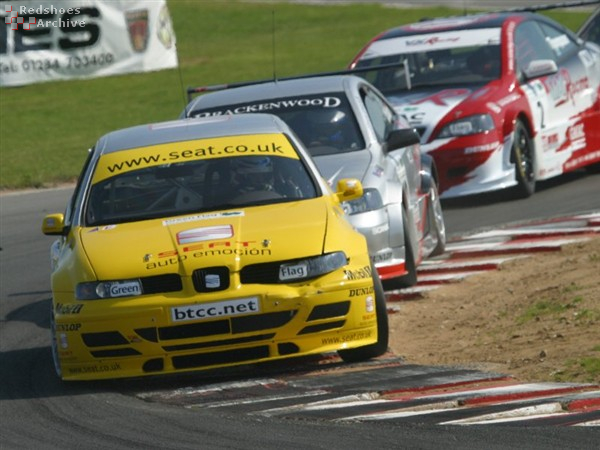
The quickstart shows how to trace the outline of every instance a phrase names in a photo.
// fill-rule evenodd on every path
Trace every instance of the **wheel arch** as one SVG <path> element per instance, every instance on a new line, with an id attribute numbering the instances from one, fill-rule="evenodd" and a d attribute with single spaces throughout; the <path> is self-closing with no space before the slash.
<path id="1" fill-rule="evenodd" d="M 515 128 L 515 124 L 519 121 L 524 125 L 531 139 L 532 143 L 535 143 L 535 131 L 533 125 L 533 120 L 530 113 L 522 109 L 516 109 L 512 110 L 508 110 L 505 115 L 503 126 L 503 136 L 511 136 L 514 132 Z M 512 154 L 509 157 L 509 161 L 514 164 L 514 158 Z M 534 151 L 536 151 L 536 147 L 534 144 Z"/>
<path id="2" fill-rule="evenodd" d="M 421 162 L 420 177 L 421 175 L 421 186 L 420 184 L 421 193 L 425 193 L 429 191 L 434 182 L 437 186 L 439 180 L 436 166 L 434 160 L 432 156 L 428 154 L 421 154 L 420 158 Z"/>
<path id="3" fill-rule="evenodd" d="M 406 198 L 406 187 L 398 183 L 388 181 L 386 189 L 386 198 L 383 200 L 386 205 L 388 217 L 388 221 L 390 225 L 390 236 L 398 236 L 398 243 L 394 239 L 389 242 L 393 246 L 403 245 L 404 239 L 404 235 L 402 217 L 402 210 L 405 206 Z M 392 200 L 396 199 L 400 199 L 400 202 Z"/>
<path id="4" fill-rule="evenodd" d="M 515 116 L 512 122 L 512 132 L 514 132 L 516 123 L 519 122 L 524 126 L 529 136 L 530 143 L 532 147 L 534 157 L 533 160 L 533 173 L 536 178 L 539 176 L 540 156 L 538 153 L 539 146 L 537 145 L 537 141 L 534 129 L 531 121 L 529 116 L 523 111 Z M 513 164 L 515 163 L 514 158 L 514 154 L 511 152 L 509 156 L 509 162 Z"/>
<path id="5" fill-rule="evenodd" d="M 414 211 L 410 208 L 409 201 L 407 197 L 407 188 L 403 189 L 402 204 L 402 209 L 405 213 L 407 222 L 406 224 L 406 228 L 408 231 L 408 237 L 411 244 L 412 254 L 414 255 L 416 263 L 420 262 L 421 256 L 419 240 L 417 237 L 419 234 L 414 216 Z M 402 217 L 402 225 L 404 226 L 404 217 Z M 406 237 L 404 237 L 405 241 L 406 243 Z M 404 228 L 403 229 L 403 235 L 404 233 Z"/>
<path id="6" fill-rule="evenodd" d="M 408 186 L 404 183 L 388 183 L 389 192 L 390 198 L 400 198 L 401 202 L 391 202 L 387 203 L 389 222 L 391 226 L 397 226 L 393 233 L 399 238 L 399 242 L 389 242 L 395 246 L 401 245 L 404 246 L 406 241 L 405 230 L 405 225 L 409 232 L 408 238 L 411 243 L 412 250 L 414 255 L 420 255 L 419 242 L 417 238 L 419 231 L 415 223 L 414 212 L 411 208 L 408 196 Z M 404 223 L 403 211 L 405 213 L 408 223 Z"/>

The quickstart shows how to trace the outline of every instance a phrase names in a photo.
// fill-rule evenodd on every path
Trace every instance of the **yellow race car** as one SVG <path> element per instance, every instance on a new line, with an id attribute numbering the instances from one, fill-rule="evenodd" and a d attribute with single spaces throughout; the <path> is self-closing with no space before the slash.
<path id="1" fill-rule="evenodd" d="M 89 154 L 65 214 L 50 214 L 43 219 L 43 234 L 60 236 L 51 246 L 52 278 L 52 348 L 57 374 L 66 381 L 154 375 L 215 368 L 335 351 L 346 361 L 358 361 L 382 355 L 388 346 L 388 324 L 383 288 L 369 257 L 365 238 L 350 225 L 340 203 L 361 197 L 363 185 L 356 179 L 339 180 L 336 193 L 329 188 L 300 141 L 284 122 L 269 113 L 201 119 L 190 119 L 139 126 L 112 132 L 100 138 Z"/>

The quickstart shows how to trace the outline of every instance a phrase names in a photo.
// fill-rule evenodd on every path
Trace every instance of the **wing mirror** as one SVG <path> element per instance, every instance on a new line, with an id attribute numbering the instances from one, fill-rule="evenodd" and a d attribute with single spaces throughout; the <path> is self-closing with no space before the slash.
<path id="1" fill-rule="evenodd" d="M 51 214 L 46 216 L 43 220 L 42 226 L 42 230 L 43 234 L 48 235 L 63 235 L 64 227 L 64 214 L 60 213 L 55 214 Z"/>
<path id="2" fill-rule="evenodd" d="M 341 203 L 342 202 L 353 200 L 359 198 L 363 195 L 363 188 L 362 184 L 358 179 L 352 178 L 345 178 L 341 179 L 337 182 L 336 195 Z"/>
<path id="3" fill-rule="evenodd" d="M 542 60 L 534 60 L 530 62 L 523 72 L 524 76 L 528 79 L 532 79 L 553 74 L 559 71 L 556 62 L 547 58 Z"/>
<path id="4" fill-rule="evenodd" d="M 414 129 L 410 128 L 392 130 L 387 139 L 388 151 L 396 150 L 397 149 L 414 145 L 420 143 L 420 136 Z"/>

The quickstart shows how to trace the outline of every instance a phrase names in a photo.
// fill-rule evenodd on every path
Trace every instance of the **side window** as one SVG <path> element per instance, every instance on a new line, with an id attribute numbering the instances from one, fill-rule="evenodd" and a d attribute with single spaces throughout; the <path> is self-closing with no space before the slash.
<path id="1" fill-rule="evenodd" d="M 584 40 L 593 42 L 600 46 L 600 11 L 597 11 L 593 19 L 587 19 L 591 20 L 585 24 L 583 30 L 578 32 L 580 37 Z"/>
<path id="2" fill-rule="evenodd" d="M 546 41 L 554 53 L 556 59 L 561 60 L 566 55 L 570 54 L 578 49 L 577 43 L 568 35 L 564 31 L 547 24 L 542 23 L 541 27 L 546 37 Z"/>
<path id="3" fill-rule="evenodd" d="M 75 211 L 77 204 L 80 204 L 84 188 L 83 187 L 85 176 L 87 172 L 94 153 L 94 149 L 92 148 L 88 150 L 88 154 L 85 161 L 73 193 L 69 203 L 65 211 L 65 226 L 71 225 L 73 221 L 73 215 Z"/>
<path id="4" fill-rule="evenodd" d="M 522 72 L 533 60 L 546 59 L 556 60 L 556 56 L 550 47 L 545 36 L 537 23 L 533 21 L 527 21 L 518 26 L 515 33 L 515 57 L 518 73 Z"/>
<path id="5" fill-rule="evenodd" d="M 364 88 L 362 92 L 362 96 L 365 107 L 376 134 L 379 141 L 384 141 L 393 127 L 395 113 L 381 99 L 381 98 L 370 89 Z"/>

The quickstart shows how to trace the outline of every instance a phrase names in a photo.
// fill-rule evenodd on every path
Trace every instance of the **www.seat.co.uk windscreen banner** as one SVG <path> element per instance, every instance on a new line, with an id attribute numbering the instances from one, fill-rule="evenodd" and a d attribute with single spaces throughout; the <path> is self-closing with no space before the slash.
<path id="1" fill-rule="evenodd" d="M 0 14 L 4 23 L 0 23 L 0 86 L 17 86 L 47 81 L 97 77 L 127 73 L 151 71 L 177 67 L 176 39 L 167 5 L 165 0 L 80 0 L 24 1 L 0 1 Z"/>

